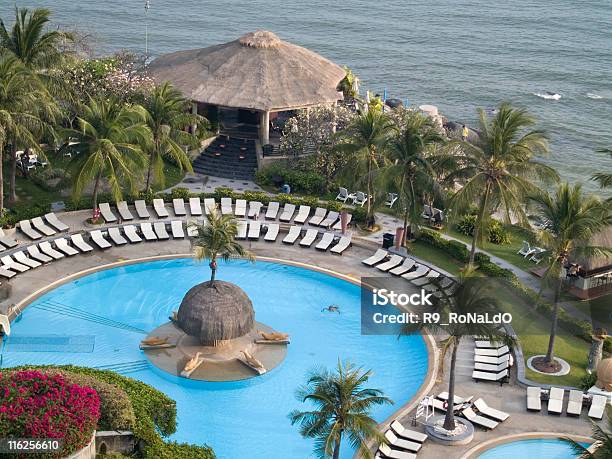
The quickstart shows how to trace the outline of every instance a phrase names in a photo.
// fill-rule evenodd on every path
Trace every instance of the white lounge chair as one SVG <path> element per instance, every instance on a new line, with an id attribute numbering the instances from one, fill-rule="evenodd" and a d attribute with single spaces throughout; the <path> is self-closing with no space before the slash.
<path id="1" fill-rule="evenodd" d="M 301 205 L 298 210 L 298 212 L 295 218 L 294 219 L 294 223 L 297 223 L 301 224 L 305 223 L 309 216 L 311 210 L 310 206 Z"/>
<path id="2" fill-rule="evenodd" d="M 300 236 L 301 232 L 301 227 L 294 225 L 295 226 L 291 226 L 288 233 L 282 241 L 283 243 L 288 244 L 294 244 L 298 237 Z"/>
<path id="3" fill-rule="evenodd" d="M 237 223 L 237 228 L 236 239 L 246 239 L 247 237 L 248 226 L 248 222 L 244 220 L 239 220 Z"/>
<path id="4" fill-rule="evenodd" d="M 376 268 L 384 272 L 386 272 L 393 268 L 394 268 L 402 264 L 404 257 L 403 257 L 399 255 L 392 255 L 387 261 L 376 266 Z"/>
<path id="5" fill-rule="evenodd" d="M 412 283 L 417 286 L 423 286 L 427 284 L 430 284 L 434 279 L 438 278 L 442 275 L 441 274 L 433 269 L 429 269 L 431 270 L 423 277 L 411 280 Z"/>
<path id="6" fill-rule="evenodd" d="M 157 237 L 150 222 L 144 222 L 140 224 L 141 233 L 142 233 L 146 241 L 153 241 L 157 240 Z"/>
<path id="7" fill-rule="evenodd" d="M 504 345 L 499 348 L 485 349 L 487 348 L 476 348 L 474 351 L 475 355 L 495 357 L 499 357 L 506 354 L 510 352 L 508 345 Z"/>
<path id="8" fill-rule="evenodd" d="M 46 236 L 51 236 L 57 233 L 56 232 L 52 227 L 51 227 L 45 224 L 41 217 L 36 217 L 31 220 L 31 221 L 34 228 L 38 231 Z"/>
<path id="9" fill-rule="evenodd" d="M 392 208 L 395 203 L 398 199 L 398 194 L 396 193 L 388 193 L 387 200 L 385 203 L 385 206 Z"/>
<path id="10" fill-rule="evenodd" d="M 508 361 L 498 364 L 491 364 L 485 363 L 475 362 L 474 367 L 475 370 L 489 372 L 498 373 L 509 368 L 509 362 Z"/>
<path id="11" fill-rule="evenodd" d="M 390 429 L 385 432 L 384 435 L 390 446 L 395 448 L 417 452 L 421 449 L 422 445 L 421 443 L 403 439 L 401 439 Z"/>
<path id="12" fill-rule="evenodd" d="M 317 207 L 313 216 L 309 219 L 308 223 L 311 225 L 317 226 L 324 220 L 327 213 L 327 209 L 319 207 Z"/>
<path id="13" fill-rule="evenodd" d="M 135 219 L 134 218 L 130 210 L 126 201 L 120 201 L 118 202 L 117 203 L 117 209 L 120 216 L 122 220 L 126 221 L 131 220 Z"/>
<path id="14" fill-rule="evenodd" d="M 373 266 L 383 261 L 389 255 L 387 251 L 382 249 L 377 249 L 377 250 L 373 255 L 368 258 L 364 260 L 362 260 L 362 263 L 368 266 Z"/>
<path id="15" fill-rule="evenodd" d="M 42 263 L 36 260 L 30 258 L 22 251 L 18 251 L 13 253 L 13 256 L 16 262 L 19 263 L 23 264 L 31 268 L 35 268 L 39 267 L 43 264 Z"/>
<path id="16" fill-rule="evenodd" d="M 44 235 L 37 231 L 32 228 L 30 220 L 23 220 L 19 222 L 19 226 L 22 232 L 28 237 L 33 240 L 41 239 Z"/>
<path id="17" fill-rule="evenodd" d="M 412 441 L 423 443 L 428 439 L 428 435 L 408 429 L 403 426 L 398 420 L 394 420 L 390 425 L 390 427 L 395 433 L 398 437 L 406 439 Z"/>
<path id="18" fill-rule="evenodd" d="M 542 404 L 541 403 L 541 396 L 542 390 L 540 387 L 530 386 L 527 389 L 527 410 L 532 411 L 541 411 Z"/>
<path id="19" fill-rule="evenodd" d="M 364 193 L 360 191 L 359 191 L 355 193 L 355 196 L 353 200 L 353 205 L 363 207 L 368 200 L 369 197 Z"/>
<path id="20" fill-rule="evenodd" d="M 479 413 L 495 420 L 501 422 L 505 421 L 510 416 L 508 413 L 489 407 L 485 401 L 481 397 L 474 402 L 475 407 Z"/>
<path id="21" fill-rule="evenodd" d="M 339 193 L 336 198 L 336 200 L 346 203 L 346 202 L 351 196 L 346 188 L 342 187 L 339 187 Z"/>
<path id="22" fill-rule="evenodd" d="M 150 218 L 150 214 L 145 201 L 143 200 L 136 200 L 134 203 L 136 210 L 139 219 L 148 219 Z"/>
<path id="23" fill-rule="evenodd" d="M 315 247 L 315 249 L 323 251 L 329 250 L 328 249 L 333 242 L 335 237 L 334 233 L 329 232 L 325 232 L 327 233 L 324 233 L 321 239 Z"/>
<path id="24" fill-rule="evenodd" d="M 234 213 L 236 217 L 246 217 L 247 211 L 247 201 L 244 199 L 237 199 L 236 201 Z"/>
<path id="25" fill-rule="evenodd" d="M 472 378 L 476 381 L 481 381 L 500 382 L 500 385 L 503 385 L 504 380 L 509 377 L 508 368 L 498 373 L 493 373 L 483 372 L 475 370 L 472 373 Z"/>
<path id="26" fill-rule="evenodd" d="M 272 242 L 276 241 L 277 238 L 279 233 L 280 227 L 280 225 L 276 223 L 272 223 L 267 225 L 267 231 L 264 237 L 264 241 Z"/>
<path id="27" fill-rule="evenodd" d="M 123 236 L 120 231 L 118 227 L 111 227 L 113 228 L 108 228 L 108 235 L 115 245 L 124 245 L 128 243 L 128 242 Z"/>
<path id="28" fill-rule="evenodd" d="M 414 266 L 416 262 L 415 260 L 409 257 L 406 257 L 401 265 L 398 266 L 393 268 L 388 271 L 391 274 L 398 276 L 400 276 L 410 271 Z"/>
<path id="29" fill-rule="evenodd" d="M 68 256 L 73 256 L 79 254 L 79 251 L 74 248 L 71 246 L 66 238 L 59 238 L 54 240 L 55 245 L 58 250 Z"/>
<path id="30" fill-rule="evenodd" d="M 566 411 L 566 413 L 569 417 L 569 415 L 580 416 L 583 406 L 584 395 L 582 391 L 574 390 L 570 390 L 569 395 L 569 399 Z"/>
<path id="31" fill-rule="evenodd" d="M 247 238 L 250 240 L 255 240 L 259 239 L 261 230 L 261 222 L 257 221 L 251 221 L 249 225 L 248 233 Z"/>
<path id="32" fill-rule="evenodd" d="M 342 218 L 340 217 L 336 223 L 332 226 L 332 229 L 338 231 L 342 230 Z M 347 227 L 348 227 L 352 220 L 353 216 L 352 214 L 348 214 L 346 223 Z"/>
<path id="33" fill-rule="evenodd" d="M 330 253 L 341 255 L 351 244 L 352 240 L 351 236 L 342 236 L 337 244 L 333 246 L 330 250 Z"/>
<path id="34" fill-rule="evenodd" d="M 456 405 L 460 405 L 471 402 L 473 398 L 473 396 L 467 397 L 463 397 L 456 395 L 454 395 L 453 400 L 453 404 Z M 442 392 L 436 397 L 440 399 L 440 400 L 447 401 L 449 400 L 449 393 L 445 391 L 443 392 Z"/>
<path id="35" fill-rule="evenodd" d="M 123 227 L 123 229 L 125 234 L 130 243 L 138 243 L 142 242 L 142 238 L 138 235 L 137 229 L 135 225 L 127 225 Z"/>
<path id="36" fill-rule="evenodd" d="M 71 239 L 72 243 L 82 252 L 85 253 L 90 252 L 94 250 L 94 248 L 90 245 L 83 239 L 83 235 L 79 233 L 71 235 Z"/>
<path id="37" fill-rule="evenodd" d="M 432 218 L 433 214 L 433 212 L 431 206 L 427 205 L 424 205 L 423 208 L 423 212 L 421 216 L 423 219 L 428 220 Z"/>
<path id="38" fill-rule="evenodd" d="M 160 240 L 168 240 L 170 237 L 167 231 L 166 224 L 165 222 L 157 222 L 153 223 L 154 231 L 159 241 Z"/>
<path id="39" fill-rule="evenodd" d="M 40 251 L 56 260 L 60 259 L 65 257 L 65 255 L 52 247 L 50 242 L 48 241 L 44 241 L 39 244 Z"/>
<path id="40" fill-rule="evenodd" d="M 475 344 L 476 348 L 481 348 L 498 349 L 504 345 L 496 342 L 492 342 L 487 340 L 475 340 Z"/>
<path id="41" fill-rule="evenodd" d="M 509 367 L 511 366 L 509 362 L 512 354 L 507 353 L 500 356 L 491 356 L 475 355 L 474 358 L 475 363 L 481 363 L 493 365 L 499 365 L 503 363 L 507 363 Z"/>
<path id="42" fill-rule="evenodd" d="M 183 222 L 179 220 L 174 220 L 172 221 L 171 222 L 171 229 L 172 237 L 175 239 L 181 239 L 185 238 L 185 234 L 183 226 Z"/>
<path id="43" fill-rule="evenodd" d="M 118 221 L 116 216 L 112 211 L 110 206 L 109 203 L 99 203 L 98 207 L 100 211 L 101 215 L 105 221 L 105 222 L 110 223 Z"/>
<path id="44" fill-rule="evenodd" d="M 153 204 L 154 210 L 158 217 L 161 218 L 166 218 L 170 215 L 165 207 L 165 205 L 164 200 L 160 198 L 155 198 L 157 199 L 153 199 Z"/>
<path id="45" fill-rule="evenodd" d="M 560 388 L 555 387 L 551 387 L 549 391 L 548 409 L 548 413 L 561 414 L 563 407 L 563 402 L 564 398 L 565 390 Z"/>
<path id="46" fill-rule="evenodd" d="M 206 215 L 211 214 L 216 207 L 217 207 L 216 202 L 214 198 L 205 198 L 204 201 L 204 208 Z"/>
<path id="47" fill-rule="evenodd" d="M 277 216 L 279 211 L 280 206 L 280 202 L 269 202 L 266 211 L 265 218 L 268 219 L 276 219 Z"/>
<path id="48" fill-rule="evenodd" d="M 0 258 L 0 260 L 6 269 L 20 273 L 27 271 L 32 268 L 28 266 L 21 263 L 16 262 L 11 256 L 7 255 Z"/>
<path id="49" fill-rule="evenodd" d="M 408 280 L 412 280 L 421 277 L 425 275 L 429 272 L 430 268 L 427 266 L 419 264 L 415 264 L 415 268 L 417 268 L 413 271 L 410 271 L 402 275 L 401 277 Z"/>
<path id="50" fill-rule="evenodd" d="M 13 248 L 15 247 L 19 244 L 16 240 L 5 235 L 4 231 L 0 227 L 0 244 L 7 248 Z"/>
<path id="51" fill-rule="evenodd" d="M 248 216 L 250 218 L 257 218 L 259 215 L 264 204 L 258 201 L 250 201 L 249 203 Z"/>
<path id="52" fill-rule="evenodd" d="M 530 245 L 528 241 L 522 241 L 522 245 L 517 254 L 524 256 L 525 258 L 531 255 L 534 251 L 534 250 Z"/>
<path id="53" fill-rule="evenodd" d="M 318 230 L 314 229 L 310 228 L 312 229 L 307 229 L 305 234 L 301 240 L 300 239 L 299 245 L 303 247 L 310 247 L 312 244 L 316 239 L 318 235 Z"/>
<path id="54" fill-rule="evenodd" d="M 296 208 L 295 204 L 286 203 L 284 206 L 280 216 L 279 215 L 279 220 L 282 222 L 289 222 L 292 218 L 295 212 Z"/>
<path id="55" fill-rule="evenodd" d="M 385 444 L 380 444 L 377 454 L 377 457 L 382 457 L 388 459 L 416 459 L 416 455 L 412 453 L 398 450 L 392 448 Z"/>
<path id="56" fill-rule="evenodd" d="M 184 199 L 180 198 L 174 198 L 172 202 L 173 202 L 173 207 L 175 216 L 185 216 L 187 213 Z"/>
<path id="57" fill-rule="evenodd" d="M 51 212 L 46 214 L 45 213 L 44 217 L 48 223 L 58 231 L 60 232 L 64 232 L 69 230 L 69 226 L 59 220 L 55 213 Z"/>
<path id="58" fill-rule="evenodd" d="M 190 199 L 189 197 L 189 202 L 190 214 L 193 216 L 201 216 L 203 212 L 202 213 L 201 201 L 199 197 L 191 197 Z"/>
<path id="59" fill-rule="evenodd" d="M 53 259 L 53 258 L 47 255 L 42 253 L 37 245 L 31 245 L 27 247 L 27 251 L 30 257 L 42 263 L 48 263 L 54 260 Z"/>
<path id="60" fill-rule="evenodd" d="M 0 267 L 0 277 L 7 278 L 5 279 L 10 279 L 15 276 L 17 275 L 17 273 L 8 269 L 5 267 Z"/>
<path id="61" fill-rule="evenodd" d="M 474 424 L 486 429 L 489 430 L 495 429 L 499 423 L 491 419 L 478 415 L 474 412 L 472 408 L 467 408 L 461 411 L 461 415 Z"/>
<path id="62" fill-rule="evenodd" d="M 223 197 L 225 198 L 221 198 L 221 211 L 222 215 L 229 215 L 233 214 L 232 201 L 232 199 L 227 197 Z"/>
<path id="63" fill-rule="evenodd" d="M 539 247 L 535 247 L 533 253 L 529 259 L 529 260 L 535 262 L 533 263 L 539 264 L 543 259 L 546 252 L 546 249 L 544 249 Z"/>
<path id="64" fill-rule="evenodd" d="M 608 398 L 606 396 L 597 394 L 592 394 L 592 398 L 590 407 L 588 412 L 588 416 L 592 418 L 601 420 L 602 419 L 608 402 Z"/>
<path id="65" fill-rule="evenodd" d="M 340 215 L 339 212 L 334 211 L 330 211 L 326 217 L 319 225 L 320 226 L 326 228 L 328 228 L 335 224 L 338 220 Z"/>

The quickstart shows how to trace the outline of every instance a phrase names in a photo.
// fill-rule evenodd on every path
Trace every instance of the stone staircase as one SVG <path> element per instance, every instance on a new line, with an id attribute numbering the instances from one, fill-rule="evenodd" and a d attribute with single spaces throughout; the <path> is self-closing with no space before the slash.
<path id="1" fill-rule="evenodd" d="M 218 177 L 240 180 L 254 180 L 254 175 L 257 168 L 257 160 L 254 140 L 233 138 L 225 136 L 219 136 L 209 147 L 200 154 L 193 163 L 194 172 L 201 174 Z"/>

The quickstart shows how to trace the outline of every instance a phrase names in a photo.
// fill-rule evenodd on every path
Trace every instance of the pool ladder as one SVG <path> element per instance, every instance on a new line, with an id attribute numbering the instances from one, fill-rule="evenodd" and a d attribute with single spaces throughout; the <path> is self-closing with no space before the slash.
<path id="1" fill-rule="evenodd" d="M 108 370 L 123 374 L 131 373 L 145 370 L 149 368 L 149 364 L 147 360 L 138 360 L 136 361 L 131 361 L 115 364 L 98 366 L 94 368 L 101 370 Z"/>

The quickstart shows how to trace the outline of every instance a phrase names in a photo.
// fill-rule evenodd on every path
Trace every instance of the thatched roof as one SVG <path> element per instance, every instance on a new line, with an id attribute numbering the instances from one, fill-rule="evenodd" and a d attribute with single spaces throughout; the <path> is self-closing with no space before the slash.
<path id="1" fill-rule="evenodd" d="M 591 257 L 590 258 L 574 260 L 576 262 L 589 274 L 600 274 L 612 270 L 612 259 L 607 257 Z M 608 227 L 595 235 L 588 245 L 600 247 L 612 247 L 612 227 Z"/>
<path id="2" fill-rule="evenodd" d="M 208 346 L 217 345 L 219 341 L 234 339 L 243 336 L 253 330 L 254 312 L 251 301 L 243 290 L 234 284 L 222 281 L 215 281 L 213 288 L 208 281 L 191 288 L 184 297 L 178 311 L 177 321 L 180 328 L 189 335 L 198 337 L 203 345 Z"/>
<path id="3" fill-rule="evenodd" d="M 258 31 L 247 34 L 235 41 L 206 48 L 182 51 L 162 55 L 151 63 L 148 69 L 152 77 L 158 82 L 169 81 L 183 92 L 184 96 L 199 102 L 229 107 L 268 111 L 289 109 L 334 102 L 341 98 L 336 89 L 338 84 L 346 74 L 342 68 L 312 51 L 280 40 L 275 34 L 265 31 Z"/>

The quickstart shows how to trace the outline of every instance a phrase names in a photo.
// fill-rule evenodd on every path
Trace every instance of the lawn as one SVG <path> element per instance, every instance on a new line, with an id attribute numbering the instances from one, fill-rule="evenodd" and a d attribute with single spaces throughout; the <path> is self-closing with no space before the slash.
<path id="1" fill-rule="evenodd" d="M 441 250 L 419 241 L 417 241 L 410 244 L 408 249 L 410 254 L 434 265 L 448 272 L 454 276 L 458 276 L 460 271 L 464 266 L 463 264 L 449 257 L 445 252 Z"/>

